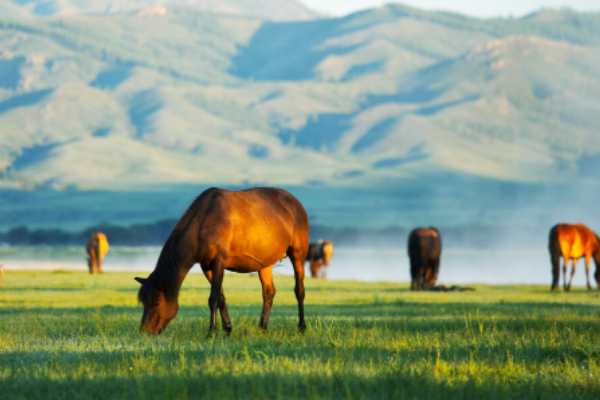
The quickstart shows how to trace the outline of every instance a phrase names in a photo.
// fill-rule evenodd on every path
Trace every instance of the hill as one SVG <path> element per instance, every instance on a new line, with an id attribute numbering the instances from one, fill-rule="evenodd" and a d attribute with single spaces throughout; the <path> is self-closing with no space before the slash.
<path id="1" fill-rule="evenodd" d="M 154 0 L 99 0 L 89 1 L 67 0 L 0 0 L 0 15 L 8 18 L 25 17 L 63 16 L 81 14 L 113 14 L 126 12 L 137 11 L 142 15 L 164 15 L 167 6 L 185 6 L 200 10 L 208 10 L 217 13 L 239 15 L 248 15 L 260 17 L 271 20 L 289 21 L 294 20 L 306 20 L 318 17 L 317 13 L 307 8 L 295 0 L 164 0 L 160 1 Z"/>
<path id="2" fill-rule="evenodd" d="M 45 18 L 3 18 L 0 27 L 0 186 L 18 188 L 88 188 L 117 189 L 165 184 L 269 184 L 302 186 L 320 183 L 350 187 L 367 187 L 432 174 L 463 174 L 512 182 L 559 183 L 598 178 L 593 172 L 600 164 L 600 121 L 595 117 L 600 108 L 600 15 L 547 10 L 519 19 L 480 20 L 447 13 L 422 11 L 394 4 L 340 18 L 293 22 L 270 22 L 252 17 L 221 14 L 167 4 L 160 13 L 126 9 L 151 2 L 125 2 L 121 8 L 105 15 L 67 15 L 72 3 L 63 1 L 57 16 Z M 3 1 L 2 6 L 17 13 L 43 3 L 30 1 L 21 7 Z"/>

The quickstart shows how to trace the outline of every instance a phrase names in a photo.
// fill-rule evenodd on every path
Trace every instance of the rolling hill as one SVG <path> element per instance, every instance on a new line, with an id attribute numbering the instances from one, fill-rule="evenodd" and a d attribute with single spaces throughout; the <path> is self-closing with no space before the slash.
<path id="1" fill-rule="evenodd" d="M 136 11 L 145 16 L 154 15 L 164 15 L 168 6 L 185 6 L 201 10 L 206 10 L 221 14 L 246 15 L 260 17 L 270 20 L 290 21 L 295 20 L 307 20 L 317 18 L 318 14 L 294 0 L 160 0 L 95 0 L 91 1 L 73 0 L 0 0 L 0 15 L 10 18 L 22 18 L 75 15 L 80 14 L 113 14 Z"/>
<path id="2" fill-rule="evenodd" d="M 546 10 L 518 19 L 479 20 L 449 13 L 422 11 L 400 5 L 391 5 L 334 19 L 314 19 L 315 14 L 300 9 L 297 3 L 256 0 L 221 2 L 153 2 L 149 0 L 122 2 L 119 9 L 106 6 L 115 2 L 18 2 L 0 1 L 0 188 L 21 190 L 50 189 L 125 191 L 175 185 L 281 185 L 299 187 L 387 188 L 435 177 L 436 185 L 452 185 L 465 177 L 501 182 L 554 185 L 582 182 L 594 189 L 600 184 L 600 118 L 600 14 Z M 265 13 L 276 17 L 263 20 Z M 276 8 L 261 8 L 264 3 Z"/>

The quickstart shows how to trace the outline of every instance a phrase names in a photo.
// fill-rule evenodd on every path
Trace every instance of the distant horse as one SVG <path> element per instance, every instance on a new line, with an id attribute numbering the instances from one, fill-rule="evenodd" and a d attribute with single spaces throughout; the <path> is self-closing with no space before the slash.
<path id="1" fill-rule="evenodd" d="M 90 274 L 96 272 L 102 274 L 102 261 L 105 255 L 109 249 L 109 245 L 106 237 L 103 233 L 97 232 L 99 233 L 93 233 L 88 240 L 86 246 L 86 251 L 88 255 L 88 266 Z"/>
<path id="2" fill-rule="evenodd" d="M 551 258 L 552 267 L 553 281 L 551 289 L 554 290 L 558 287 L 560 278 L 560 256 L 564 258 L 563 273 L 564 281 L 563 285 L 565 291 L 569 291 L 571 287 L 571 283 L 576 270 L 576 265 L 579 258 L 585 257 L 587 288 L 591 289 L 589 274 L 589 263 L 591 258 L 594 258 L 596 265 L 595 280 L 600 286 L 600 237 L 583 224 L 569 225 L 571 224 L 559 224 L 550 229 L 549 240 L 549 250 Z M 569 260 L 572 260 L 571 275 L 567 286 L 567 269 Z"/>
<path id="3" fill-rule="evenodd" d="M 408 243 L 408 254 L 410 258 L 411 286 L 411 290 L 422 290 L 437 286 L 437 280 L 439 272 L 441 251 L 442 251 L 441 235 L 436 228 L 431 227 L 429 228 L 417 228 L 410 232 Z"/>
<path id="4" fill-rule="evenodd" d="M 311 277 L 316 278 L 320 277 L 326 279 L 328 274 L 327 274 L 329 263 L 333 253 L 333 245 L 331 241 L 327 241 L 319 240 L 318 242 L 309 244 L 308 252 L 306 260 L 310 263 Z"/>
<path id="5" fill-rule="evenodd" d="M 229 333 L 232 329 L 222 285 L 225 270 L 241 273 L 258 272 L 262 284 L 263 310 L 259 325 L 263 331 L 267 330 L 271 306 L 276 292 L 273 281 L 272 268 L 276 262 L 287 255 L 292 263 L 295 275 L 295 291 L 299 313 L 299 330 L 304 331 L 306 327 L 304 316 L 304 272 L 303 265 L 308 249 L 308 235 L 309 229 L 307 213 L 299 201 L 285 190 L 274 188 L 257 188 L 240 191 L 229 191 L 217 188 L 211 188 L 202 193 L 191 205 L 178 222 L 164 245 L 154 270 L 147 279 L 135 278 L 141 285 L 137 298 L 144 306 L 140 329 L 152 334 L 160 334 L 178 312 L 178 295 L 184 279 L 194 264 L 198 262 L 211 285 L 209 307 L 211 312 L 209 334 L 217 331 L 217 307 L 220 312 L 224 331 Z"/>

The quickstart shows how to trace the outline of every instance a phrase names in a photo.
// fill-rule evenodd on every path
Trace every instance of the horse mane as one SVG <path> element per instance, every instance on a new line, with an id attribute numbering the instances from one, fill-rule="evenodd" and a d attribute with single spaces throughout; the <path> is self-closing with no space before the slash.
<path id="1" fill-rule="evenodd" d="M 219 190 L 218 188 L 210 188 L 201 193 L 192 203 L 177 222 L 165 244 L 162 249 L 155 268 L 146 281 L 141 287 L 138 293 L 138 302 L 148 305 L 154 304 L 158 301 L 159 291 L 159 285 L 164 281 L 164 296 L 167 301 L 171 301 L 176 300 L 179 292 L 180 256 L 178 252 L 178 242 L 184 232 L 198 212 L 202 205 L 204 205 L 207 198 Z"/>

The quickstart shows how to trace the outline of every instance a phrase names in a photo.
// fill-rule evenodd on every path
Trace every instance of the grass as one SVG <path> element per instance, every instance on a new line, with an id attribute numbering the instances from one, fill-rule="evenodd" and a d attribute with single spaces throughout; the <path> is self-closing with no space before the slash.
<path id="1" fill-rule="evenodd" d="M 600 397 L 600 293 L 577 289 L 570 293 L 550 293 L 547 286 L 478 286 L 474 293 L 409 293 L 407 284 L 307 281 L 306 307 L 308 330 L 304 335 L 297 332 L 297 311 L 291 277 L 276 276 L 277 291 L 268 334 L 261 333 L 257 327 L 261 306 L 259 278 L 230 274 L 225 277 L 225 291 L 235 330 L 230 337 L 221 333 L 211 340 L 205 337 L 208 327 L 208 285 L 200 274 L 189 275 L 180 297 L 180 312 L 161 337 L 140 336 L 137 331 L 142 312 L 136 301 L 136 286 L 133 273 L 110 273 L 92 277 L 83 272 L 56 272 L 6 271 L 0 295 L 0 392 L 5 399 L 65 398 L 170 399 L 204 398 L 221 399 L 306 398 L 398 399 L 403 398 L 567 399 Z"/>

